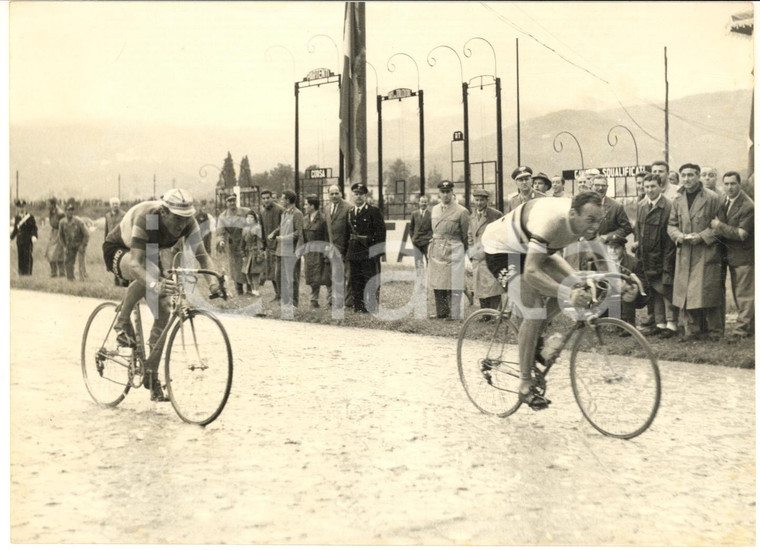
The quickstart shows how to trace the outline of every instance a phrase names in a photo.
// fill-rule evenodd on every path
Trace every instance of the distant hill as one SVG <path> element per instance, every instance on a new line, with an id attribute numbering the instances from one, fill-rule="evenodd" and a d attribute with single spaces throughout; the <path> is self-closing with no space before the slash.
<path id="1" fill-rule="evenodd" d="M 279 163 L 293 164 L 292 123 L 292 119 L 280 129 L 250 127 L 233 129 L 146 127 L 140 126 L 10 124 L 10 159 L 11 181 L 15 181 L 15 170 L 19 170 L 20 194 L 29 199 L 57 196 L 91 198 L 107 198 L 117 193 L 117 176 L 121 175 L 122 198 L 146 198 L 152 194 L 154 173 L 158 193 L 174 184 L 186 187 L 199 197 L 211 197 L 218 173 L 212 166 L 199 173 L 202 166 L 210 163 L 220 167 L 228 150 L 238 164 L 243 155 L 249 155 L 253 173 L 271 169 Z M 562 152 L 555 152 L 552 141 L 560 131 L 571 131 L 582 145 L 585 167 L 635 164 L 634 144 L 625 130 L 617 130 L 618 143 L 614 149 L 607 143 L 607 132 L 615 125 L 622 124 L 630 128 L 636 138 L 640 164 L 663 158 L 664 145 L 656 140 L 663 139 L 664 116 L 662 110 L 652 106 L 628 107 L 629 114 L 656 139 L 647 136 L 622 109 L 596 111 L 582 110 L 564 110 L 521 121 L 521 163 L 550 174 L 573 168 L 580 168 L 580 157 L 575 143 L 564 135 Z M 691 96 L 671 102 L 670 134 L 671 164 L 675 166 L 688 161 L 717 166 L 719 172 L 734 169 L 746 174 L 751 90 L 738 90 Z M 426 172 L 436 169 L 445 176 L 450 175 L 450 142 L 453 131 L 462 130 L 461 116 L 437 117 L 426 111 Z M 471 115 L 471 161 L 496 160 L 496 140 L 494 130 L 483 136 L 477 135 L 480 128 L 489 125 L 493 128 L 492 115 Z M 418 161 L 417 120 L 411 119 L 387 125 L 384 147 L 401 134 L 404 142 L 403 157 L 414 174 Z M 516 164 L 516 130 L 513 113 L 504 113 L 503 140 L 506 191 L 513 189 L 508 175 Z M 377 178 L 376 128 L 370 108 L 369 181 L 373 184 Z M 326 139 L 323 146 L 325 151 L 337 150 L 336 138 Z M 386 151 L 384 165 L 394 160 Z M 301 159 L 301 169 L 310 163 L 309 159 Z"/>

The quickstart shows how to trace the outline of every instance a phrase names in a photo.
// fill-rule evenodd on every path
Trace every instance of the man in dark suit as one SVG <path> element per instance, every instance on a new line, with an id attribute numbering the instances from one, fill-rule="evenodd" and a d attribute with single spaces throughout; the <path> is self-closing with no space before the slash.
<path id="1" fill-rule="evenodd" d="M 415 264 L 415 269 L 419 272 L 423 271 L 427 261 L 428 247 L 433 235 L 431 217 L 431 212 L 428 207 L 429 203 L 428 197 L 423 194 L 419 198 L 419 209 L 413 212 L 409 226 L 409 233 L 411 237 L 411 242 L 416 249 L 414 258 Z"/>
<path id="2" fill-rule="evenodd" d="M 350 234 L 347 252 L 347 258 L 350 264 L 351 289 L 354 300 L 353 309 L 357 312 L 369 313 L 365 301 L 365 288 L 368 282 L 374 275 L 379 274 L 379 263 L 378 259 L 384 252 L 384 245 L 386 237 L 385 223 L 379 208 L 368 204 L 366 200 L 368 189 L 363 183 L 355 183 L 351 188 L 353 194 L 355 207 L 348 212 L 348 221 Z M 376 295 L 376 304 L 371 304 L 373 312 L 379 304 L 379 291 Z"/>
<path id="3" fill-rule="evenodd" d="M 262 227 L 263 242 L 266 253 L 266 266 L 260 277 L 259 284 L 263 287 L 264 283 L 268 280 L 272 281 L 273 287 L 276 295 L 272 301 L 276 302 L 280 300 L 280 290 L 279 281 L 276 271 L 276 266 L 279 261 L 275 253 L 277 248 L 277 242 L 268 236 L 280 227 L 281 220 L 283 209 L 277 202 L 276 198 L 269 189 L 263 189 L 260 195 L 262 205 L 260 211 L 260 215 Z"/>
<path id="4" fill-rule="evenodd" d="M 602 243 L 606 243 L 613 235 L 625 238 L 632 233 L 632 226 L 622 204 L 610 197 L 606 196 L 608 185 L 606 176 L 600 174 L 595 176 L 592 181 L 592 189 L 602 196 L 602 204 L 603 216 L 600 222 L 597 239 Z"/>
<path id="5" fill-rule="evenodd" d="M 741 189 L 741 178 L 737 172 L 729 171 L 723 177 L 725 196 L 717 215 L 711 222 L 711 227 L 725 244 L 725 255 L 723 261 L 731 277 L 732 290 L 738 313 L 736 329 L 729 336 L 733 339 L 753 336 L 754 332 L 754 203 Z"/>
<path id="6" fill-rule="evenodd" d="M 14 221 L 13 229 L 10 235 L 11 240 L 16 238 L 18 253 L 18 267 L 19 275 L 32 275 L 33 265 L 33 245 L 37 240 L 38 235 L 36 221 L 33 215 L 26 210 L 26 201 L 17 199 L 16 203 L 17 211 Z"/>
<path id="7" fill-rule="evenodd" d="M 334 288 L 338 308 L 342 308 L 344 303 L 351 307 L 354 299 L 349 300 L 350 294 L 350 264 L 346 260 L 349 238 L 348 214 L 352 206 L 342 198 L 338 185 L 331 185 L 328 190 L 329 202 L 324 208 L 324 216 L 327 227 L 329 241 L 333 248 L 330 253 L 338 253 L 343 265 L 344 283 L 342 287 L 334 282 L 332 286 L 328 288 L 328 307 L 332 305 L 333 296 L 330 289 Z M 340 292 L 339 288 L 343 288 L 343 293 Z"/>

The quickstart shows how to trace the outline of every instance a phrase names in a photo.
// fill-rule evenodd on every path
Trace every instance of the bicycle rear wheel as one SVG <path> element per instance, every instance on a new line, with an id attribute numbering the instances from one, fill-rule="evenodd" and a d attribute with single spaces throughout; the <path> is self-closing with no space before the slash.
<path id="1" fill-rule="evenodd" d="M 83 376 L 86 387 L 93 400 L 102 405 L 113 407 L 117 406 L 124 398 L 130 389 L 129 378 L 129 365 L 131 356 L 123 353 L 124 349 L 117 346 L 115 332 L 112 327 L 116 317 L 117 304 L 109 302 L 99 305 L 90 316 L 85 327 L 83 337 L 81 349 L 81 363 Z"/>
<path id="2" fill-rule="evenodd" d="M 201 425 L 207 425 L 216 419 L 222 411 L 227 401 L 231 389 L 233 366 L 231 348 L 227 334 L 221 322 L 209 312 L 191 309 L 187 316 L 175 324 L 168 341 L 165 368 L 166 383 L 170 399 L 175 410 L 183 421 Z"/>
<path id="3" fill-rule="evenodd" d="M 460 379 L 470 401 L 482 412 L 501 417 L 505 417 L 515 412 L 520 406 L 519 394 L 520 378 L 519 358 L 517 343 L 517 329 L 510 317 L 494 309 L 480 309 L 469 316 L 464 323 L 459 335 L 457 346 L 457 360 Z"/>
<path id="4" fill-rule="evenodd" d="M 639 331 L 629 324 L 620 320 L 611 318 L 602 318 L 595 321 L 593 326 L 586 326 L 578 330 L 572 349 L 570 374 L 573 393 L 586 419 L 602 434 L 616 438 L 629 439 L 640 435 L 651 425 L 658 411 L 661 393 L 660 374 L 656 358 L 651 348 Z"/>

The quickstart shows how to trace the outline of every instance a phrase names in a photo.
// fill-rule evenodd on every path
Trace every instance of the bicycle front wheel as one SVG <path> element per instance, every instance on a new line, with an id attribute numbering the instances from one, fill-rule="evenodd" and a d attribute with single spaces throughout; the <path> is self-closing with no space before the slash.
<path id="1" fill-rule="evenodd" d="M 602 318 L 595 321 L 593 325 L 579 329 L 572 349 L 570 374 L 573 393 L 583 414 L 593 427 L 604 435 L 625 439 L 636 437 L 649 428 L 658 411 L 661 393 L 660 374 L 656 358 L 651 348 L 639 331 L 629 324 L 615 318 Z"/>
<path id="2" fill-rule="evenodd" d="M 520 374 L 517 340 L 517 329 L 510 317 L 494 309 L 480 309 L 469 316 L 464 323 L 460 332 L 457 345 L 457 360 L 460 379 L 470 401 L 482 412 L 504 418 L 515 412 L 520 406 L 519 394 Z"/>
<path id="3" fill-rule="evenodd" d="M 89 393 L 96 403 L 106 406 L 115 407 L 122 401 L 130 389 L 129 378 L 129 366 L 132 354 L 124 353 L 126 349 L 117 347 L 115 332 L 112 327 L 116 317 L 117 304 L 108 302 L 99 305 L 89 317 L 84 330 L 81 349 L 81 364 L 84 381 Z"/>
<path id="4" fill-rule="evenodd" d="M 222 411 L 228 399 L 231 387 L 233 367 L 231 347 L 226 331 L 220 321 L 209 312 L 198 310 L 190 310 L 186 317 L 175 324 L 168 341 L 165 368 L 165 376 L 169 397 L 175 410 L 183 421 L 201 425 L 207 425 L 216 419 Z"/>

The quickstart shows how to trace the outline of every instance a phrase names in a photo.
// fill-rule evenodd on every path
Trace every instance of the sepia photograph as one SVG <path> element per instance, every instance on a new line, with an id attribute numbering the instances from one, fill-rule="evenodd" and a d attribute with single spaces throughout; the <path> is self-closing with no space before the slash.
<path id="1" fill-rule="evenodd" d="M 10 238 L 3 273 L 7 283 L 9 544 L 568 546 L 754 546 L 756 542 L 756 473 L 754 143 L 754 2 L 522 2 L 10 1 L 3 6 L 7 48 L 7 207 Z"/>

